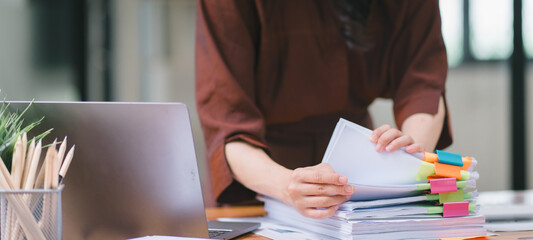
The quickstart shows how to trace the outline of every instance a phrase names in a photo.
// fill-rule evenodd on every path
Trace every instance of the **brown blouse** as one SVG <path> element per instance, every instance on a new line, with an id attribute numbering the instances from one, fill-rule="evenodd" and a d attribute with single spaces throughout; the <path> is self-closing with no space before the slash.
<path id="1" fill-rule="evenodd" d="M 373 1 L 367 23 L 368 35 L 373 47 L 366 51 L 349 50 L 341 33 L 339 21 L 333 7 L 333 1 L 317 0 L 199 0 L 197 8 L 196 57 L 196 90 L 197 106 L 205 137 L 215 195 L 218 202 L 235 202 L 253 198 L 255 194 L 233 179 L 225 158 L 224 143 L 240 140 L 262 148 L 277 162 L 291 169 L 320 163 L 337 120 L 342 117 L 370 128 L 373 127 L 367 108 L 376 98 L 391 98 L 394 103 L 393 110 L 397 127 L 402 125 L 405 119 L 414 113 L 425 113 L 436 114 L 440 95 L 444 97 L 447 68 L 447 59 L 441 32 L 441 24 L 438 1 L 420 0 L 401 1 L 397 0 Z M 451 144 L 451 133 L 447 113 L 445 123 L 437 148 L 441 149 Z"/>

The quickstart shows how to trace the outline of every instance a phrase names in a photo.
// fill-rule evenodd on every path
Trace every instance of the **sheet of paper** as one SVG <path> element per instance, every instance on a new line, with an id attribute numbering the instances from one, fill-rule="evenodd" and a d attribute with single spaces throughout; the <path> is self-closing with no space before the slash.
<path id="1" fill-rule="evenodd" d="M 385 152 L 378 153 L 375 149 L 375 144 L 369 141 L 370 130 L 348 121 L 344 119 L 340 119 L 335 129 L 322 162 L 329 163 L 335 171 L 348 177 L 349 183 L 369 185 L 405 185 L 426 182 L 424 181 L 416 181 L 416 177 L 420 168 L 421 160 L 416 157 L 401 150 L 398 150 L 391 153 Z"/>
<path id="2" fill-rule="evenodd" d="M 530 221 L 519 221 L 497 222 L 489 222 L 484 225 L 487 230 L 490 231 L 496 232 L 519 231 L 529 231 L 533 230 L 533 220 L 528 220 Z"/>
<path id="3" fill-rule="evenodd" d="M 343 210 L 345 211 L 363 208 L 379 207 L 395 205 L 400 204 L 418 202 L 427 200 L 427 197 L 424 195 L 420 195 L 418 196 L 407 197 L 401 198 L 383 199 L 370 201 L 349 201 L 344 203 L 340 205 L 339 210 Z"/>
<path id="4" fill-rule="evenodd" d="M 358 184 L 350 182 L 351 185 L 354 186 L 354 193 L 349 200 L 356 201 L 363 201 L 381 199 L 398 198 L 420 195 L 424 193 L 421 191 L 414 191 L 418 188 L 415 184 L 407 185 L 386 185 L 378 186 Z"/>

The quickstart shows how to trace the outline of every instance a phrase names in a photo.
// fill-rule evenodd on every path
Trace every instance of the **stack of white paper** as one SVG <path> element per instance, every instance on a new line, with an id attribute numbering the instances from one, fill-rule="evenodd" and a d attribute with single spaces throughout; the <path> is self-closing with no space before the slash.
<path id="1" fill-rule="evenodd" d="M 476 184 L 479 175 L 474 170 L 477 162 L 474 158 L 470 164 L 463 167 L 460 180 L 450 177 L 454 184 L 453 194 L 448 192 L 430 194 L 438 188 L 428 182 L 428 178 L 439 178 L 438 174 L 432 177 L 426 167 L 434 167 L 432 163 L 424 162 L 421 158 L 401 150 L 390 153 L 375 151 L 375 144 L 369 141 L 370 130 L 341 118 L 336 127 L 324 156 L 323 162 L 329 163 L 336 172 L 347 176 L 349 184 L 355 186 L 355 191 L 350 200 L 342 205 L 333 217 L 322 220 L 317 220 L 303 217 L 291 207 L 277 200 L 266 197 L 260 197 L 265 203 L 265 209 L 271 219 L 324 235 L 342 239 L 408 239 L 482 236 L 486 234 L 484 227 L 485 218 L 477 213 L 480 207 L 476 202 L 477 195 Z M 461 210 L 456 210 L 451 208 L 461 205 Z M 434 168 L 431 174 L 435 174 Z"/>

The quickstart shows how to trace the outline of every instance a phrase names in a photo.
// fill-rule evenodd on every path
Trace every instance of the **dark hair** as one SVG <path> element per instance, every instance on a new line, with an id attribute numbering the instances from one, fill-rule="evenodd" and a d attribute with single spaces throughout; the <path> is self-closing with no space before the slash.
<path id="1" fill-rule="evenodd" d="M 368 32 L 366 28 L 366 24 L 369 14 L 370 10 L 371 0 L 336 0 L 336 7 L 337 11 L 341 24 L 341 32 L 347 44 L 350 49 L 362 50 L 366 50 L 371 49 L 372 45 L 369 40 L 368 36 Z"/>

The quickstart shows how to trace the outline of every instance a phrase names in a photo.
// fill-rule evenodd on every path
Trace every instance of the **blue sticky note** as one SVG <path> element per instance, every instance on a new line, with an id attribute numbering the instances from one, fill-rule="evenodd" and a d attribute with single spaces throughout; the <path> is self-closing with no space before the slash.
<path id="1" fill-rule="evenodd" d="M 438 156 L 438 162 L 441 163 L 459 166 L 462 167 L 463 165 L 462 156 L 458 154 L 448 152 L 439 150 L 436 150 L 436 152 Z"/>

